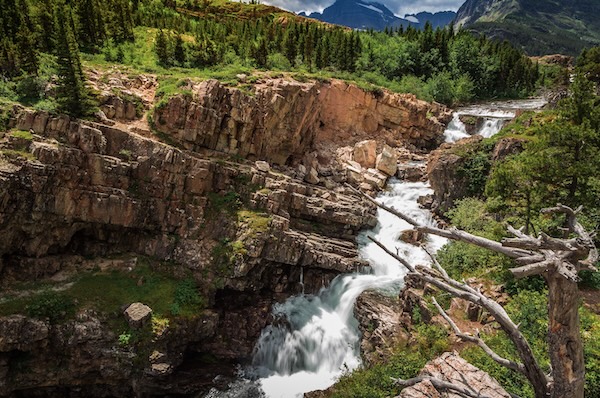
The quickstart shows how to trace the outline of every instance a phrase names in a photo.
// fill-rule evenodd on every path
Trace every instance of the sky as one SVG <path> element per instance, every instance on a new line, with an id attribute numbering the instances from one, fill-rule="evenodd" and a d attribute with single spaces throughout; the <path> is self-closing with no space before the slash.
<path id="1" fill-rule="evenodd" d="M 416 13 L 422 11 L 430 11 L 430 12 L 451 10 L 456 12 L 465 0 L 373 0 L 373 2 L 378 2 L 385 5 L 398 16 L 402 17 L 406 14 Z M 320 12 L 325 8 L 334 3 L 335 0 L 262 0 L 262 4 L 270 4 L 287 10 L 296 12 L 305 11 L 308 13 L 315 11 Z"/>

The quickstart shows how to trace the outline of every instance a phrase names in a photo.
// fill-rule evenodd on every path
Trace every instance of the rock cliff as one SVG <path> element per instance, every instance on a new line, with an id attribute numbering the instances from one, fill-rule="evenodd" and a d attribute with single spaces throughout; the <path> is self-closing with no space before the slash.
<path id="1" fill-rule="evenodd" d="M 451 116 L 449 111 L 442 106 L 421 101 L 408 94 L 394 94 L 384 91 L 371 93 L 337 80 L 326 83 L 315 82 L 303 83 L 281 79 L 272 79 L 257 85 L 250 94 L 234 88 L 229 88 L 214 80 L 210 80 L 192 86 L 191 94 L 182 94 L 171 97 L 154 111 L 153 121 L 156 129 L 171 137 L 185 148 L 195 150 L 205 148 L 237 155 L 251 159 L 261 159 L 280 165 L 301 163 L 305 154 L 314 150 L 319 150 L 325 158 L 343 143 L 350 146 L 361 140 L 375 138 L 392 146 L 409 145 L 419 148 L 433 149 L 443 141 L 444 124 Z"/>
<path id="2" fill-rule="evenodd" d="M 11 287 L 17 282 L 44 281 L 89 270 L 90 263 L 100 264 L 105 258 L 124 254 L 145 255 L 163 262 L 172 274 L 191 274 L 207 298 L 210 308 L 187 321 L 171 325 L 172 332 L 149 346 L 162 355 L 149 355 L 121 348 L 105 314 L 77 312 L 75 319 L 59 325 L 20 316 L 0 319 L 0 328 L 15 339 L 5 339 L 0 351 L 3 372 L 0 395 L 42 389 L 56 397 L 68 390 L 60 387 L 77 385 L 91 397 L 105 389 L 117 395 L 143 392 L 151 385 L 153 393 L 193 388 L 178 381 L 176 368 L 186 361 L 183 352 L 193 357 L 206 352 L 224 362 L 248 358 L 261 331 L 269 320 L 271 303 L 300 291 L 314 292 L 338 274 L 365 264 L 358 259 L 354 237 L 358 230 L 374 223 L 374 208 L 359 206 L 353 194 L 342 187 L 334 191 L 305 183 L 275 171 L 262 171 L 248 163 L 236 163 L 181 150 L 114 127 L 15 108 L 11 126 L 28 134 L 6 133 L 1 141 L 0 198 L 0 285 Z M 85 336 L 77 340 L 62 328 L 83 332 Z M 22 362 L 37 365 L 22 374 L 18 369 Z M 56 372 L 41 372 L 47 362 L 56 364 Z M 124 262 L 115 269 L 131 268 L 131 263 Z"/>

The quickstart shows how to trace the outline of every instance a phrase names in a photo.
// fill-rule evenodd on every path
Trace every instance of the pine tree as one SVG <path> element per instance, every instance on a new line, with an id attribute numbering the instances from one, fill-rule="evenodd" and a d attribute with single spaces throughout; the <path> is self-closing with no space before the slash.
<path id="1" fill-rule="evenodd" d="M 52 0 L 46 0 L 37 4 L 37 11 L 35 15 L 36 24 L 35 25 L 37 29 L 37 41 L 40 47 L 40 51 L 50 53 L 54 51 L 54 44 L 53 40 L 54 34 L 54 20 L 53 11 L 54 5 Z"/>
<path id="2" fill-rule="evenodd" d="M 19 68 L 24 72 L 28 74 L 36 75 L 38 68 L 38 53 L 33 32 L 30 30 L 31 22 L 29 15 L 29 8 L 27 4 L 24 0 L 18 0 L 18 6 L 20 10 L 20 21 L 18 30 L 16 36 L 16 43 L 17 47 Z"/>
<path id="3" fill-rule="evenodd" d="M 57 89 L 57 99 L 59 106 L 59 110 L 68 114 L 75 116 L 83 116 L 91 114 L 93 106 L 89 91 L 86 85 L 79 55 L 79 50 L 72 26 L 72 12 L 70 6 L 58 3 L 54 9 L 55 25 L 55 44 L 57 59 L 58 84 Z"/>
<path id="4" fill-rule="evenodd" d="M 78 21 L 78 34 L 79 42 L 84 49 L 92 50 L 100 46 L 101 46 L 106 37 L 106 28 L 103 16 L 103 12 L 97 0 L 80 0 L 77 5 L 76 10 Z"/>
<path id="5" fill-rule="evenodd" d="M 255 60 L 258 67 L 261 68 L 265 68 L 267 65 L 268 51 L 266 39 L 262 38 L 258 41 L 258 45 L 254 47 L 252 56 Z"/>
<path id="6" fill-rule="evenodd" d="M 159 63 L 163 66 L 170 66 L 172 63 L 169 48 L 168 38 L 162 29 L 157 32 L 155 40 L 155 51 L 158 58 Z"/>
<path id="7" fill-rule="evenodd" d="M 174 54 L 174 58 L 176 62 L 179 66 L 184 66 L 186 59 L 186 54 L 183 40 L 180 34 L 175 35 Z"/>

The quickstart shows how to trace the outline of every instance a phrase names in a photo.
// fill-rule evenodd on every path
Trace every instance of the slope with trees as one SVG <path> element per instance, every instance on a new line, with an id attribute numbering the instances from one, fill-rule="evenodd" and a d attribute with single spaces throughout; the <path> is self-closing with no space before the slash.
<path id="1" fill-rule="evenodd" d="M 522 96 L 531 93 L 538 83 L 539 67 L 510 45 L 474 36 L 462 31 L 455 33 L 451 27 L 435 30 L 427 23 L 421 32 L 413 28 L 387 29 L 383 32 L 358 32 L 310 20 L 265 5 L 228 2 L 196 2 L 144 0 L 133 2 L 122 0 L 103 2 L 95 0 L 77 0 L 68 4 L 61 1 L 20 0 L 19 5 L 9 2 L 3 7 L 2 30 L 4 34 L 0 46 L 0 70 L 3 76 L 2 91 L 6 91 L 5 97 L 26 101 L 52 110 L 58 108 L 69 113 L 81 115 L 89 113 L 89 106 L 83 106 L 87 111 L 53 104 L 51 84 L 64 85 L 62 76 L 57 82 L 54 76 L 67 74 L 69 68 L 78 69 L 78 58 L 91 67 L 104 67 L 108 63 L 122 63 L 136 70 L 168 75 L 233 76 L 242 72 L 250 74 L 257 70 L 287 71 L 315 78 L 336 77 L 355 81 L 365 87 L 383 86 L 398 92 L 412 92 L 424 99 L 453 104 L 481 98 Z M 88 96 L 76 73 L 69 72 L 69 88 L 74 98 Z M 56 26 L 56 11 L 59 7 L 64 15 L 65 25 Z M 24 78 L 28 84 L 18 85 Z M 66 42 L 70 50 L 67 58 Z"/>

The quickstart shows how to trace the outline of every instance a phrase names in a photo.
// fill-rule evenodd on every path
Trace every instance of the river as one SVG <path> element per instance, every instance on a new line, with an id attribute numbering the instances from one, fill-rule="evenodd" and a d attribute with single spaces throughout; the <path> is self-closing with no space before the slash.
<path id="1" fill-rule="evenodd" d="M 356 299 L 364 290 L 375 289 L 391 295 L 397 295 L 402 285 L 406 270 L 367 238 L 370 234 L 390 248 L 398 248 L 399 254 L 413 264 L 429 264 L 429 258 L 421 248 L 399 240 L 400 233 L 412 226 L 378 208 L 378 223 L 374 228 L 358 235 L 359 255 L 370 263 L 370 269 L 360 273 L 341 275 L 334 279 L 330 285 L 315 295 L 300 295 L 292 297 L 283 303 L 275 305 L 273 310 L 276 318 L 285 318 L 286 322 L 277 322 L 264 329 L 256 346 L 252 369 L 248 373 L 258 379 L 267 398 L 291 398 L 302 397 L 303 393 L 329 387 L 342 375 L 355 369 L 361 365 L 359 346 L 360 334 L 353 310 Z M 458 109 L 444 134 L 446 142 L 452 142 L 468 136 L 464 124 L 459 120 L 462 114 L 484 119 L 477 134 L 489 137 L 497 133 L 505 122 L 515 117 L 517 109 L 539 109 L 545 101 L 536 99 L 482 104 Z M 392 178 L 377 200 L 400 210 L 423 224 L 434 225 L 435 221 L 430 212 L 420 207 L 417 202 L 418 197 L 433 193 L 428 183 L 400 181 Z M 447 240 L 431 235 L 426 242 L 430 250 L 437 251 Z"/>

